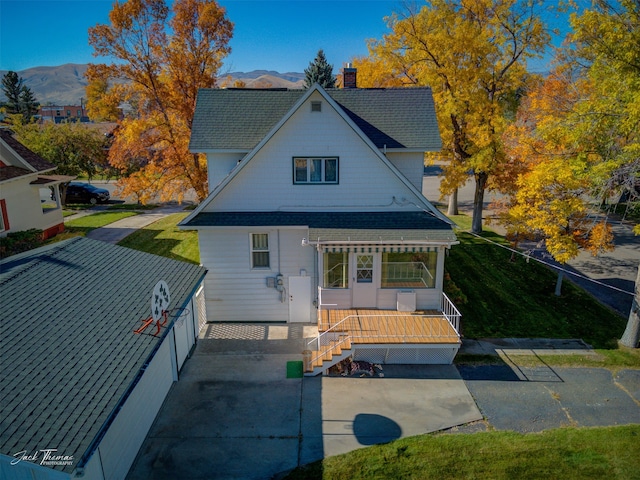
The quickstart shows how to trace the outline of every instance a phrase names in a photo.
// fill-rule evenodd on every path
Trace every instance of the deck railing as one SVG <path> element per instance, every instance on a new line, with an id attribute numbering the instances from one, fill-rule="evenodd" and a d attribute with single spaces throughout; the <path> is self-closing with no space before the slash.
<path id="1" fill-rule="evenodd" d="M 335 265 L 330 269 L 324 272 L 324 283 L 325 287 L 330 288 L 348 288 L 348 263 L 339 263 Z"/>
<path id="2" fill-rule="evenodd" d="M 459 328 L 460 324 L 461 314 L 454 304 L 443 291 L 441 299 L 441 307 L 440 309 L 447 318 L 455 330 L 459 335 Z"/>
<path id="3" fill-rule="evenodd" d="M 382 339 L 396 343 L 416 343 L 411 340 L 419 341 L 428 338 L 434 339 L 443 338 L 448 338 L 452 336 L 449 327 L 455 331 L 455 335 L 459 337 L 459 329 L 461 314 L 448 297 L 443 293 L 441 305 L 441 314 L 391 314 L 387 312 L 383 314 L 352 314 L 345 317 L 335 324 L 330 326 L 327 330 L 318 333 L 317 337 L 309 341 L 307 345 L 316 344 L 316 350 L 320 350 L 321 345 L 326 345 L 340 337 L 346 337 L 358 344 L 359 339 L 368 341 L 362 343 L 376 343 L 371 340 L 381 339 L 381 343 L 385 343 Z M 421 323 L 422 328 L 420 333 L 406 334 L 386 333 L 382 331 L 373 331 L 369 328 L 363 327 L 369 319 L 374 320 L 380 318 L 391 318 L 396 322 L 400 322 L 401 327 L 397 330 L 408 332 L 413 330 L 407 327 L 410 321 L 413 325 L 417 321 Z M 321 316 L 322 308 L 336 305 L 324 305 L 320 302 L 319 311 Z M 435 321 L 440 318 L 447 321 L 445 323 Z"/>
<path id="4" fill-rule="evenodd" d="M 383 262 L 382 267 L 382 287 L 393 287 L 395 283 L 402 282 L 420 282 L 425 289 L 433 286 L 435 281 L 430 271 L 423 262 Z"/>

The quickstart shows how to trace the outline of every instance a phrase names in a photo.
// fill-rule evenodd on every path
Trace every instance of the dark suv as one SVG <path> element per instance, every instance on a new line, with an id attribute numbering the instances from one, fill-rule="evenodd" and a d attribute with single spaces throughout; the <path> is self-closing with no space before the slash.
<path id="1" fill-rule="evenodd" d="M 66 195 L 66 203 L 89 203 L 91 204 L 104 203 L 108 201 L 110 197 L 109 191 L 105 189 L 96 187 L 90 184 L 73 182 L 67 186 Z"/>

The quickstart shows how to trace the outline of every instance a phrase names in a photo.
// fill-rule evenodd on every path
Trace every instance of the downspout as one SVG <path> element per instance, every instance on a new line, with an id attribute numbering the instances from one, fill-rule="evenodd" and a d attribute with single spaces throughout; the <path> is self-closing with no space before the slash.
<path id="1" fill-rule="evenodd" d="M 281 258 L 280 239 L 280 231 L 278 228 L 277 233 L 277 244 L 278 266 L 278 274 L 282 276 L 281 267 L 281 261 L 280 256 Z M 282 286 L 282 290 L 280 290 L 280 299 L 281 303 L 285 303 L 286 299 L 286 294 L 287 296 L 285 285 L 284 287 L 284 283 Z"/>

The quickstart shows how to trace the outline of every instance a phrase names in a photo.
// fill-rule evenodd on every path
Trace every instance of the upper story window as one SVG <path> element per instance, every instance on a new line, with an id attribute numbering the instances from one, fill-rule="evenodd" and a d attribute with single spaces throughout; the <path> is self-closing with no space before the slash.
<path id="1" fill-rule="evenodd" d="M 338 184 L 338 157 L 325 158 L 321 157 L 293 157 L 294 179 L 294 184 Z"/>
<path id="2" fill-rule="evenodd" d="M 314 112 L 321 112 L 322 110 L 322 102 L 318 101 L 312 101 L 311 104 L 311 111 Z"/>

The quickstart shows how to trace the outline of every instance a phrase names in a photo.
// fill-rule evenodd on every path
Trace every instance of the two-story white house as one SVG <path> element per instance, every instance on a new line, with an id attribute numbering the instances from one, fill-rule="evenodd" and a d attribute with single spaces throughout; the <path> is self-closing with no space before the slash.
<path id="1" fill-rule="evenodd" d="M 204 290 L 209 322 L 318 322 L 320 337 L 309 349 L 318 351 L 307 363 L 307 370 L 319 372 L 348 355 L 381 363 L 450 363 L 459 347 L 458 323 L 460 314 L 442 292 L 446 251 L 457 242 L 452 225 L 421 193 L 425 153 L 442 148 L 430 88 L 363 89 L 351 88 L 326 90 L 317 84 L 307 90 L 204 89 L 199 91 L 191 139 L 190 150 L 207 154 L 210 196 L 179 225 L 185 229 L 198 229 L 201 262 L 208 270 Z"/>

